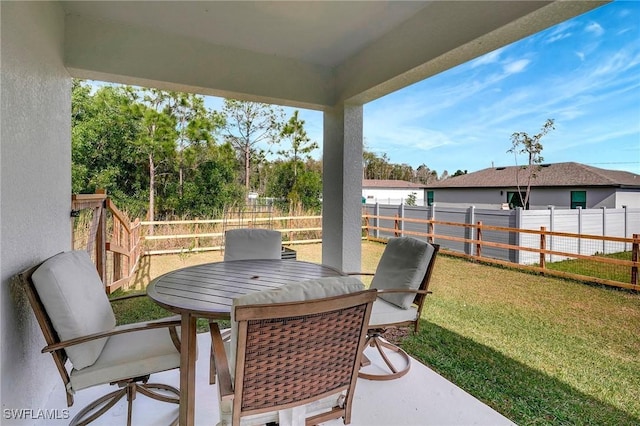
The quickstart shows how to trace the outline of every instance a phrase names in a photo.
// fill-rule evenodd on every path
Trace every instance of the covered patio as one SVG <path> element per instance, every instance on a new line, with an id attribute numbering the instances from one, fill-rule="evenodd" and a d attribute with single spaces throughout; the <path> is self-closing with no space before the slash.
<path id="1" fill-rule="evenodd" d="M 363 107 L 366 103 L 602 5 L 602 1 L 488 1 L 240 2 L 95 2 L 72 1 L 4 2 L 0 4 L 2 50 L 1 98 L 0 205 L 0 312 L 3 409 L 66 408 L 55 367 L 48 356 L 39 353 L 45 342 L 25 298 L 10 282 L 15 274 L 55 254 L 71 248 L 70 211 L 71 189 L 71 87 L 73 78 L 91 79 L 318 110 L 323 112 L 323 263 L 345 271 L 359 270 L 361 258 L 361 188 L 363 140 Z M 364 384 L 358 389 L 354 424 L 375 424 L 374 414 L 380 423 L 415 424 L 413 414 L 419 422 L 496 424 L 506 420 L 416 363 L 409 378 L 385 385 L 383 395 L 375 392 L 379 383 Z M 199 410 L 217 407 L 213 388 L 198 388 Z M 3 419 L 3 424 L 37 424 L 38 420 Z M 380 407 L 376 395 L 397 398 Z M 75 411 L 92 395 L 78 395 Z M 389 391 L 397 385 L 403 392 Z M 206 410 L 197 414 L 208 418 Z"/>
<path id="2" fill-rule="evenodd" d="M 416 360 L 412 360 L 412 368 L 406 376 L 392 381 L 372 381 L 358 378 L 352 413 L 352 426 L 422 425 L 488 425 L 497 426 L 515 425 L 511 421 L 434 372 Z M 199 358 L 197 362 L 195 425 L 215 425 L 219 420 L 217 385 L 209 385 L 209 363 L 208 356 L 210 341 L 208 333 L 198 335 Z M 177 414 L 177 406 L 160 403 L 139 395 L 134 404 L 133 424 L 166 426 Z M 97 426 L 109 426 L 126 423 L 126 401 L 122 400 L 119 404 L 93 423 Z M 69 412 L 71 418 L 85 405 L 109 391 L 109 386 L 105 385 L 80 392 L 76 396 L 76 403 Z M 53 411 L 65 405 L 64 390 L 60 384 L 53 389 L 45 407 Z M 179 386 L 179 375 L 177 370 L 151 375 L 151 380 L 175 386 Z M 374 365 L 378 362 L 375 351 L 367 350 L 366 354 L 371 357 Z M 322 424 L 334 426 L 343 424 L 340 419 Z M 67 424 L 69 420 L 59 419 L 50 424 Z"/>

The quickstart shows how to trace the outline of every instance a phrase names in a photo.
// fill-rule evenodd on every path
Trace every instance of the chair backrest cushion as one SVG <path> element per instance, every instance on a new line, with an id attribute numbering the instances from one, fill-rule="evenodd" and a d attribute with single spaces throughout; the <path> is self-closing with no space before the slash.
<path id="1" fill-rule="evenodd" d="M 281 233 L 273 230 L 254 228 L 246 229 L 238 229 L 230 230 L 225 233 L 225 244 L 224 261 L 240 260 L 263 259 L 281 259 Z"/>
<path id="2" fill-rule="evenodd" d="M 408 289 L 417 290 L 421 285 L 434 252 L 434 248 L 431 244 L 409 237 L 402 237 L 389 239 L 372 280 L 371 287 L 379 290 L 388 289 Z M 388 294 L 380 294 L 379 297 L 403 309 L 409 309 L 416 295 L 409 293 L 390 293 Z"/>
<path id="3" fill-rule="evenodd" d="M 319 299 L 352 293 L 364 290 L 364 285 L 359 279 L 349 276 L 339 276 L 337 277 L 327 277 L 314 279 L 298 282 L 292 282 L 276 289 L 268 290 L 247 294 L 234 299 L 231 314 L 231 341 L 229 357 L 229 365 L 233 375 L 235 366 L 237 343 L 237 336 L 238 330 L 234 315 L 235 307 L 243 305 L 266 304 L 292 302 L 296 302 L 308 300 Z"/>
<path id="4" fill-rule="evenodd" d="M 94 265 L 86 251 L 70 251 L 54 256 L 47 260 L 33 273 L 32 278 L 36 290 L 56 332 L 61 340 L 67 340 L 113 329 L 117 323 L 103 285 Z M 75 369 L 80 369 L 92 365 L 98 358 L 107 340 L 106 338 L 92 341 L 68 347 L 65 350 Z"/>

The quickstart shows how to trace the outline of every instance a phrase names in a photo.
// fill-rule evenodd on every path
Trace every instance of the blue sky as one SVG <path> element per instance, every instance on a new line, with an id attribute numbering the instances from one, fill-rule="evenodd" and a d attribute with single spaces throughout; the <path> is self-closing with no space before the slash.
<path id="1" fill-rule="evenodd" d="M 494 166 L 525 164 L 526 158 L 507 153 L 513 132 L 537 133 L 547 119 L 554 119 L 557 128 L 542 138 L 544 163 L 554 163 L 572 161 L 607 169 L 624 170 L 640 174 L 640 1 L 622 1 L 618 0 L 541 32 L 364 105 L 364 133 L 366 149 L 379 155 L 386 154 L 392 163 L 406 163 L 416 168 L 423 163 L 440 174 L 445 170 L 452 174 L 459 169 L 471 172 Z M 322 146 L 322 112 L 309 110 L 299 110 L 310 138 Z M 206 97 L 205 103 L 210 109 L 222 110 L 222 98 Z M 321 159 L 322 148 L 311 153 L 314 158 Z M 288 119 L 295 109 L 284 108 Z"/>
<path id="2" fill-rule="evenodd" d="M 514 156 L 506 152 L 511 146 L 511 133 L 518 132 L 537 133 L 548 117 L 555 120 L 556 129 L 542 139 L 544 160 L 548 163 L 573 161 L 608 169 L 625 170 L 640 174 L 640 2 L 617 1 L 580 16 L 372 102 L 364 106 L 364 132 L 366 148 L 380 155 L 385 152 L 392 163 L 408 163 L 415 168 L 423 163 L 440 174 L 445 170 L 451 174 L 459 169 L 471 172 L 493 166 L 508 166 L 517 164 Z M 300 115 L 311 138 L 322 145 L 322 113 L 301 109 Z M 219 109 L 222 100 L 210 98 L 207 104 Z M 518 158 L 518 164 L 524 164 L 526 158 Z M 321 149 L 313 157 L 321 158 Z"/>

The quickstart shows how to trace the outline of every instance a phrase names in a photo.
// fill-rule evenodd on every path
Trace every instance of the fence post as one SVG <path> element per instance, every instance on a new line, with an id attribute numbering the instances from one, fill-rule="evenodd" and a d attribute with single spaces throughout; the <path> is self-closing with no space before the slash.
<path id="1" fill-rule="evenodd" d="M 542 250 L 546 250 L 546 229 L 543 225 L 540 229 L 541 230 L 540 239 L 540 267 L 544 269 L 546 266 L 546 256 L 544 252 L 542 252 Z"/>
<path id="2" fill-rule="evenodd" d="M 113 277 L 112 281 L 115 282 L 123 278 L 123 255 L 116 252 L 112 252 L 113 264 Z M 123 228 L 122 224 L 119 219 L 112 214 L 113 225 L 112 237 L 111 235 L 112 243 L 119 247 L 123 247 L 121 236 L 122 231 L 123 233 Z"/>
<path id="3" fill-rule="evenodd" d="M 403 237 L 404 235 L 404 225 L 405 211 L 404 204 L 401 203 L 399 206 L 399 213 L 400 221 L 399 226 L 400 234 L 399 236 Z"/>
<path id="4" fill-rule="evenodd" d="M 582 210 L 582 206 L 578 206 L 577 208 L 578 212 L 578 234 L 582 234 L 583 224 Z M 578 254 L 582 254 L 581 247 L 582 238 L 578 238 L 577 245 L 578 245 L 577 250 Z"/>
<path id="5" fill-rule="evenodd" d="M 624 210 L 624 237 L 627 238 L 629 234 L 627 233 L 629 232 L 628 227 L 629 216 L 628 215 L 628 206 L 624 205 L 625 206 L 622 206 Z M 628 251 L 628 244 L 626 241 L 624 244 L 624 251 Z"/>
<path id="6" fill-rule="evenodd" d="M 554 233 L 555 227 L 555 206 L 551 205 L 549 206 L 548 206 L 550 213 L 550 231 Z M 549 236 L 548 246 L 550 250 L 554 250 L 554 241 L 553 236 Z M 550 262 L 553 262 L 553 255 L 550 255 L 549 258 Z"/>
<path id="7" fill-rule="evenodd" d="M 105 199 L 101 202 L 100 207 L 96 212 L 99 216 L 95 243 L 96 243 L 95 251 L 96 259 L 96 268 L 104 285 L 107 286 L 106 261 L 106 196 Z M 96 190 L 96 194 L 106 194 L 105 190 Z"/>
<path id="8" fill-rule="evenodd" d="M 379 202 L 376 201 L 374 208 L 374 216 L 375 214 L 374 225 L 375 229 L 374 230 L 374 234 L 375 238 L 379 238 L 379 234 L 380 220 L 379 215 L 380 217 L 380 206 Z"/>
<path id="9" fill-rule="evenodd" d="M 520 206 L 514 210 L 515 216 L 515 229 L 522 229 L 523 217 L 523 210 Z M 514 242 L 516 246 L 520 246 L 522 239 L 522 234 L 518 232 L 515 235 L 515 240 Z M 515 263 L 519 265 L 521 262 L 521 250 L 515 250 Z"/>
<path id="10" fill-rule="evenodd" d="M 639 256 L 640 234 L 633 234 L 632 253 L 632 262 L 638 262 Z M 631 284 L 637 287 L 638 283 L 638 268 L 635 264 L 631 268 Z"/>
<path id="11" fill-rule="evenodd" d="M 477 237 L 476 250 L 476 255 L 478 259 L 481 258 L 482 254 L 482 221 L 478 221 L 477 224 L 477 228 L 476 233 Z"/>
<path id="12" fill-rule="evenodd" d="M 198 235 L 199 233 L 199 225 L 197 222 L 195 223 L 194 224 L 194 234 Z M 194 248 L 198 248 L 199 246 L 199 237 L 194 237 Z M 195 219 L 196 221 L 199 220 L 199 219 L 197 216 Z"/>
<path id="13" fill-rule="evenodd" d="M 466 233 L 468 237 L 469 242 L 465 244 L 466 248 L 465 249 L 469 255 L 474 255 L 473 250 L 474 244 L 470 241 L 474 239 L 474 226 L 466 227 Z M 471 206 L 468 208 L 469 212 L 469 225 L 473 225 L 475 222 L 475 206 Z M 479 231 L 479 227 L 476 231 L 476 235 Z"/>
<path id="14" fill-rule="evenodd" d="M 431 223 L 430 224 L 430 231 L 432 235 L 431 239 L 431 243 L 435 243 L 435 222 L 434 224 L 436 213 L 436 203 L 433 203 L 431 207 L 430 214 Z"/>
<path id="15" fill-rule="evenodd" d="M 606 206 L 601 206 L 602 212 L 602 236 L 607 236 L 606 217 L 607 210 Z M 606 242 L 603 238 L 602 245 L 602 252 L 603 254 L 607 254 L 606 249 Z"/>

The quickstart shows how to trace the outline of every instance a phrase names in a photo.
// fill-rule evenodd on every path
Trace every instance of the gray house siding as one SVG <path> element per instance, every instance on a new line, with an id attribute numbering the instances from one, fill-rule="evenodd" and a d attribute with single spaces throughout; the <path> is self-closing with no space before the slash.
<path id="1" fill-rule="evenodd" d="M 621 208 L 625 206 L 640 208 L 640 192 L 631 190 L 608 188 L 590 188 L 578 187 L 572 188 L 565 187 L 561 188 L 532 188 L 529 202 L 531 210 L 547 209 L 550 205 L 559 208 L 571 208 L 571 191 L 586 191 L 587 208 L 598 208 L 602 207 L 613 208 Z M 503 188 L 435 188 L 429 190 L 434 192 L 434 203 L 443 206 L 471 207 L 493 209 L 500 209 L 503 203 L 507 203 L 507 192 L 517 192 L 517 188 L 505 187 Z"/>

